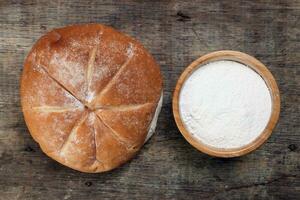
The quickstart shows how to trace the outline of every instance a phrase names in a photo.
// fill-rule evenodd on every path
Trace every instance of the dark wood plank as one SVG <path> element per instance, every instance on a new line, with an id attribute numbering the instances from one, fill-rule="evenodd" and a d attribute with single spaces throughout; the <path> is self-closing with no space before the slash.
<path id="1" fill-rule="evenodd" d="M 227 1 L 209 0 L 184 2 L 178 1 L 100 1 L 61 0 L 45 1 L 0 0 L 0 199 L 127 199 L 272 199 L 299 199 L 300 193 L 300 77 L 300 0 Z M 19 79 L 22 69 L 23 60 L 33 44 L 41 35 L 52 28 L 69 24 L 95 22 L 110 25 L 140 40 L 153 55 L 161 66 L 164 77 L 164 104 L 156 133 L 135 159 L 118 169 L 104 174 L 84 174 L 66 168 L 44 155 L 28 133 L 20 108 L 19 97 Z M 185 67 L 200 55 L 220 49 L 228 49 L 242 51 L 254 56 L 267 65 L 277 80 L 281 93 L 282 107 L 280 120 L 270 139 L 258 150 L 246 156 L 233 159 L 219 159 L 207 156 L 197 151 L 183 139 L 174 122 L 171 107 L 171 96 L 178 77 Z"/>

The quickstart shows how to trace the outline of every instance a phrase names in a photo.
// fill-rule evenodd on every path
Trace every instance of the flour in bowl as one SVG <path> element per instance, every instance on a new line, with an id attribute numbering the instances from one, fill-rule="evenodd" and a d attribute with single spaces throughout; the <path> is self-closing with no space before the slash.
<path id="1" fill-rule="evenodd" d="M 260 75 L 250 68 L 238 62 L 226 60 L 211 62 L 195 70 L 186 80 L 181 89 L 179 99 L 179 107 L 180 115 L 185 127 L 192 136 L 207 145 L 217 148 L 227 149 L 234 148 L 240 148 L 252 142 L 262 133 L 269 121 L 271 115 L 272 105 L 272 101 L 269 90 L 265 82 Z"/>

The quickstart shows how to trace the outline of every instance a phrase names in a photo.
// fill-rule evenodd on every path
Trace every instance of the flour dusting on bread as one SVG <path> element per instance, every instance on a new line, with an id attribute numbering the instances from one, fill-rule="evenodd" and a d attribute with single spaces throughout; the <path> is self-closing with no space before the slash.
<path id="1" fill-rule="evenodd" d="M 100 172 L 110 170 L 122 164 L 132 157 L 143 145 L 162 91 L 162 79 L 159 68 L 152 57 L 139 43 L 127 36 L 105 26 L 94 24 L 76 25 L 54 30 L 41 38 L 33 48 L 26 60 L 22 77 L 21 92 L 22 106 L 26 122 L 33 137 L 40 145 L 43 151 L 52 158 L 69 167 L 84 172 Z"/>

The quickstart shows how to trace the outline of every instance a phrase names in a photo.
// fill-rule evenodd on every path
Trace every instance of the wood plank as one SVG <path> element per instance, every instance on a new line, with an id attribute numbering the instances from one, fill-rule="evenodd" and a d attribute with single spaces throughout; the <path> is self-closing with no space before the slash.
<path id="1" fill-rule="evenodd" d="M 220 1 L 216 0 L 203 0 L 184 2 L 175 0 L 171 1 L 106 1 L 58 0 L 48 1 L 14 0 L 10 1 L 0 0 L 0 199 L 83 199 L 212 199 L 299 199 L 300 191 L 300 65 L 300 0 Z M 35 41 L 43 34 L 53 28 L 70 24 L 93 22 L 109 25 L 138 39 L 154 56 L 161 67 L 164 78 L 164 102 L 156 133 L 133 160 L 120 168 L 104 174 L 84 174 L 67 168 L 50 159 L 43 153 L 28 133 L 20 108 L 19 89 L 19 80 L 24 59 Z M 203 54 L 222 49 L 236 50 L 250 54 L 264 63 L 274 75 L 281 93 L 281 112 L 278 124 L 269 140 L 258 150 L 246 156 L 232 159 L 219 159 L 202 154 L 186 142 L 177 128 L 172 115 L 172 95 L 177 79 L 186 66 Z"/>

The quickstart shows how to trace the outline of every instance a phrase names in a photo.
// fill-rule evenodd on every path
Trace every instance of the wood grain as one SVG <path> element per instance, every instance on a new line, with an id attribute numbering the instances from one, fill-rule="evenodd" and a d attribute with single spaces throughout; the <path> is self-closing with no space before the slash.
<path id="1" fill-rule="evenodd" d="M 270 137 L 273 130 L 278 120 L 280 112 L 280 95 L 278 87 L 276 81 L 271 73 L 264 64 L 259 61 L 253 57 L 247 54 L 237 51 L 224 50 L 212 52 L 202 56 L 191 63 L 183 72 L 179 78 L 175 87 L 172 101 L 173 113 L 176 123 L 180 131 L 187 141 L 197 149 L 209 155 L 219 157 L 228 158 L 241 156 L 249 153 L 253 151 L 259 147 Z M 180 114 L 179 101 L 180 92 L 182 87 L 185 82 L 194 71 L 208 63 L 221 60 L 230 60 L 242 63 L 255 71 L 263 78 L 266 84 L 269 89 L 272 102 L 272 109 L 270 118 L 268 123 L 266 127 L 254 141 L 250 143 L 245 146 L 239 148 L 227 149 L 221 149 L 206 145 L 192 136 L 192 135 L 185 127 L 184 123 L 181 118 Z"/>
<path id="2" fill-rule="evenodd" d="M 0 0 L 0 199 L 125 199 L 298 199 L 300 194 L 300 105 L 300 52 L 300 0 L 277 0 L 229 1 L 209 0 L 181 2 L 176 0 L 168 1 L 106 1 L 56 0 L 50 1 Z M 146 144 L 136 158 L 122 167 L 111 172 L 102 174 L 85 174 L 66 168 L 44 155 L 29 134 L 24 122 L 20 107 L 19 90 L 19 80 L 24 59 L 33 44 L 41 35 L 54 28 L 76 23 L 86 23 L 95 22 L 109 25 L 138 39 L 154 56 L 160 65 L 164 76 L 164 102 L 156 133 Z M 172 94 L 178 78 L 187 65 L 200 56 L 210 52 L 224 49 L 228 49 L 248 53 L 264 63 L 274 75 L 281 92 L 281 111 L 278 123 L 271 136 L 263 146 L 251 154 L 234 159 L 221 159 L 208 156 L 196 150 L 184 139 L 178 130 L 172 115 Z"/>

